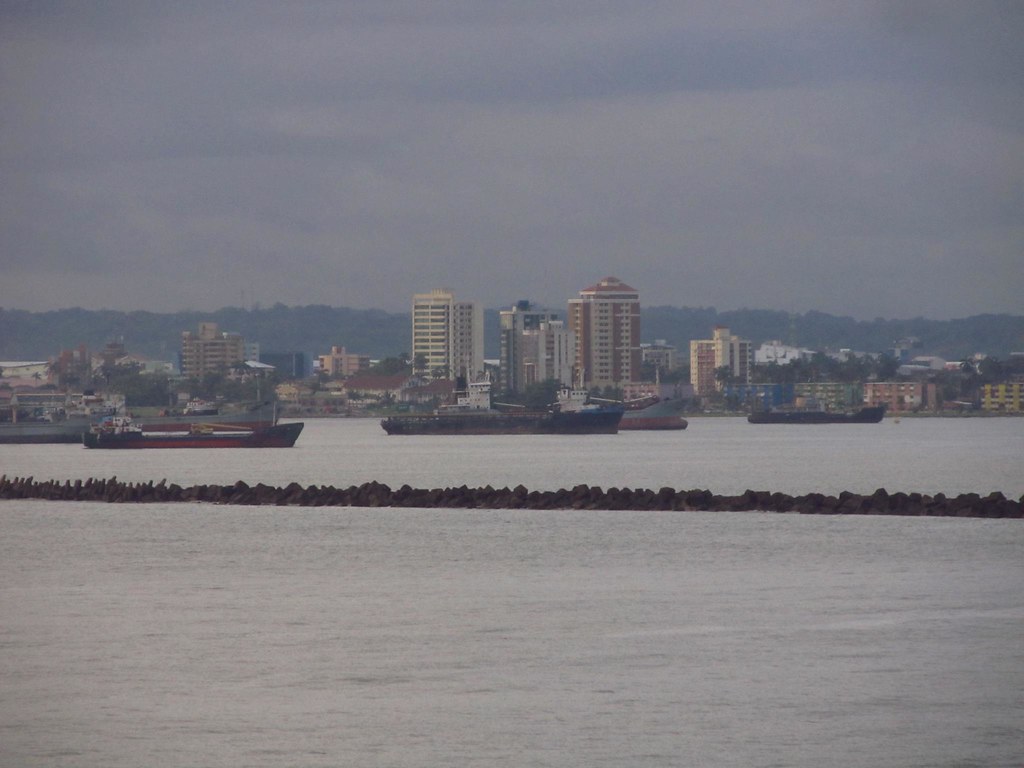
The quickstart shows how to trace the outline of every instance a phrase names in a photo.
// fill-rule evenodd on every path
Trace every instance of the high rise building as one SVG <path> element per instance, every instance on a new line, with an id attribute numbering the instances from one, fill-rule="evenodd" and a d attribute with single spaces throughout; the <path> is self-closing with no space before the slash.
<path id="1" fill-rule="evenodd" d="M 582 376 L 585 385 L 592 387 L 618 387 L 639 380 L 641 364 L 640 331 L 640 305 L 638 291 L 614 277 L 606 277 L 595 285 L 580 291 L 579 298 L 569 300 L 569 327 L 575 335 L 577 344 L 576 359 L 577 374 Z"/>
<path id="2" fill-rule="evenodd" d="M 216 323 L 206 322 L 199 324 L 198 333 L 187 331 L 182 332 L 180 371 L 185 378 L 197 378 L 209 373 L 224 373 L 232 366 L 245 361 L 245 343 L 241 334 L 220 332 Z"/>
<path id="3" fill-rule="evenodd" d="M 544 323 L 559 320 L 557 312 L 535 309 L 529 301 L 519 301 L 512 309 L 500 311 L 500 356 L 499 365 L 501 389 L 513 392 L 522 392 L 528 384 L 541 379 L 536 379 L 537 340 L 535 334 Z M 527 378 L 527 366 L 533 373 Z M 528 355 L 526 349 L 528 345 L 533 353 Z M 534 334 L 528 338 L 525 334 Z"/>
<path id="4" fill-rule="evenodd" d="M 541 323 L 538 328 L 524 331 L 521 338 L 522 352 L 522 382 L 524 386 L 550 380 L 558 381 L 561 385 L 570 386 L 574 385 L 574 370 L 576 354 L 575 334 L 560 320 L 549 320 Z"/>
<path id="5" fill-rule="evenodd" d="M 752 347 L 751 342 L 730 334 L 728 327 L 716 326 L 713 331 L 713 338 L 704 340 L 691 340 L 690 347 L 691 381 L 696 395 L 705 395 L 718 390 L 721 383 L 717 375 L 718 369 L 727 368 L 730 378 L 739 383 L 749 383 L 752 363 Z"/>
<path id="6" fill-rule="evenodd" d="M 474 302 L 457 301 L 451 291 L 438 289 L 425 293 L 414 294 L 412 310 L 412 353 L 414 361 L 419 355 L 425 356 L 427 372 L 439 372 L 446 378 L 454 379 L 459 376 L 474 380 L 481 376 L 484 368 L 483 319 L 482 307 Z"/>

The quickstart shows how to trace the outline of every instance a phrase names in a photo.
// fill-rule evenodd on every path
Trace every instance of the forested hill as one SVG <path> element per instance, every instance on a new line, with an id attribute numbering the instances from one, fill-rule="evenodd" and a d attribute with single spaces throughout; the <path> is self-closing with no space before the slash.
<path id="1" fill-rule="evenodd" d="M 216 322 L 221 330 L 239 333 L 248 341 L 258 342 L 262 352 L 304 351 L 308 358 L 327 352 L 332 345 L 345 346 L 348 351 L 379 358 L 409 353 L 411 345 L 410 314 L 317 305 L 289 307 L 279 304 L 272 307 L 252 309 L 226 308 L 212 312 L 182 312 L 169 314 L 73 309 L 38 313 L 0 308 L 0 360 L 45 360 L 83 344 L 96 353 L 109 341 L 123 340 L 127 351 L 157 359 L 176 360 L 182 331 L 197 330 L 199 322 Z M 728 326 L 732 332 L 757 344 L 772 340 L 814 349 L 850 349 L 873 352 L 890 349 L 897 340 L 913 337 L 919 339 L 918 354 L 933 354 L 955 361 L 978 352 L 1004 358 L 1012 352 L 1024 352 L 1024 316 L 984 315 L 945 321 L 923 319 L 862 321 L 815 312 L 792 314 L 780 311 L 747 309 L 719 312 L 712 308 L 643 307 L 642 311 L 642 342 L 665 340 L 687 355 L 690 339 L 709 338 L 714 325 Z M 486 311 L 486 356 L 499 357 L 498 310 Z"/>

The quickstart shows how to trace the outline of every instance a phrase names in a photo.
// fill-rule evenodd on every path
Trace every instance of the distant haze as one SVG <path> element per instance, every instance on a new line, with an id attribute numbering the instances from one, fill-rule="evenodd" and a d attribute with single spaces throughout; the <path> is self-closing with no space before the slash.
<path id="1" fill-rule="evenodd" d="M 442 287 L 493 308 L 525 298 L 555 308 L 604 276 L 615 275 L 639 290 L 642 304 L 817 311 L 860 318 L 957 317 L 1024 310 L 1024 3 L 954 0 L 773 2 L 387 2 L 44 2 L 9 0 L 0 5 L 0 307 L 39 310 L 75 307 L 167 312 L 282 302 L 408 311 L 412 293 Z"/>

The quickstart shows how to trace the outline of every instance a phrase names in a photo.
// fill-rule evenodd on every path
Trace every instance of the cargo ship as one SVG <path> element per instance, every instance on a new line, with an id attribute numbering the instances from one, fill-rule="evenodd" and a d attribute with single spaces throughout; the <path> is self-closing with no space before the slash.
<path id="1" fill-rule="evenodd" d="M 867 424 L 881 422 L 885 414 L 885 405 L 864 407 L 854 411 L 828 411 L 816 408 L 781 408 L 751 413 L 748 417 L 748 422 L 754 424 Z"/>
<path id="2" fill-rule="evenodd" d="M 100 419 L 111 415 L 124 414 L 124 403 L 82 403 L 70 398 L 65 402 L 37 407 L 28 407 L 15 403 L 0 410 L 0 444 L 81 443 L 84 434 Z M 180 412 L 165 411 L 157 415 L 136 418 L 145 431 L 188 432 L 194 424 L 203 423 L 250 429 L 272 426 L 275 422 L 275 405 L 269 402 L 231 407 L 192 403 Z"/>
<path id="3" fill-rule="evenodd" d="M 645 399 L 625 403 L 625 410 L 619 426 L 619 430 L 683 430 L 687 428 L 689 422 L 681 415 L 687 401 L 676 398 L 661 398 L 656 395 Z"/>
<path id="4" fill-rule="evenodd" d="M 86 448 L 99 449 L 168 449 L 191 448 L 264 448 L 293 447 L 305 424 L 297 422 L 247 429 L 219 424 L 193 424 L 188 431 L 149 431 L 125 417 L 110 417 L 91 427 L 89 431 L 82 435 L 82 442 Z"/>
<path id="5" fill-rule="evenodd" d="M 616 434 L 625 409 L 621 404 L 604 405 L 590 402 L 584 389 L 562 388 L 557 399 L 547 410 L 537 411 L 522 409 L 500 410 L 492 406 L 490 393 L 491 381 L 483 380 L 470 383 L 465 391 L 457 394 L 455 403 L 441 406 L 433 414 L 391 416 L 382 420 L 380 424 L 388 435 L 469 435 L 492 434 Z"/>

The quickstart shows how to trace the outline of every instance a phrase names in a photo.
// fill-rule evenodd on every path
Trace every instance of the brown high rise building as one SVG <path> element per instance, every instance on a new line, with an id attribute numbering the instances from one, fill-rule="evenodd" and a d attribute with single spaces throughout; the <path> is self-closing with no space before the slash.
<path id="1" fill-rule="evenodd" d="M 577 376 L 581 376 L 588 387 L 619 387 L 639 380 L 641 363 L 640 335 L 641 331 L 639 294 L 636 290 L 614 277 L 606 277 L 595 285 L 580 291 L 579 298 L 570 300 L 568 309 L 569 325 L 577 340 L 576 363 Z"/>

